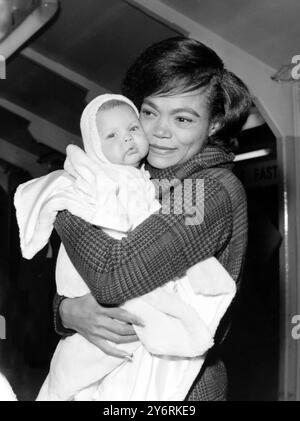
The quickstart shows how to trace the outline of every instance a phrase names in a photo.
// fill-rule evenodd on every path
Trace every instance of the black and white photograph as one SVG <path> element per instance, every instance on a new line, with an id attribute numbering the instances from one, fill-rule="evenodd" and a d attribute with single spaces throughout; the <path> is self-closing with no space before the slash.
<path id="1" fill-rule="evenodd" d="M 0 402 L 93 401 L 99 416 L 184 415 L 201 417 L 201 401 L 253 402 L 300 401 L 300 0 L 0 0 Z"/>

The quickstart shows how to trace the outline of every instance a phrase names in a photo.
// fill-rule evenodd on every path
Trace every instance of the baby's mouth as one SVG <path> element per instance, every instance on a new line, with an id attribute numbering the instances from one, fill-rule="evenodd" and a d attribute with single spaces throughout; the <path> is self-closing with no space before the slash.
<path id="1" fill-rule="evenodd" d="M 127 152 L 128 155 L 132 155 L 137 153 L 138 152 L 137 148 L 130 148 Z"/>

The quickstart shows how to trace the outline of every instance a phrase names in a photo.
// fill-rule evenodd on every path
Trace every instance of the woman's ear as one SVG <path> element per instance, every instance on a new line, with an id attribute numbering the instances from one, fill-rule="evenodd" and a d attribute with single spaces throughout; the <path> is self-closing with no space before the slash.
<path id="1" fill-rule="evenodd" d="M 209 137 L 214 135 L 221 127 L 221 124 L 218 120 L 217 122 L 213 122 L 210 124 L 209 131 Z"/>

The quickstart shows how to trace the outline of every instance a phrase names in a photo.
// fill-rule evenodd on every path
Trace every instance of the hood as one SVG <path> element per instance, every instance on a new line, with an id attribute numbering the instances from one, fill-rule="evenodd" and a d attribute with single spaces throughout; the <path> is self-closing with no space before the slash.
<path id="1" fill-rule="evenodd" d="M 86 106 L 81 116 L 80 125 L 84 147 L 85 151 L 90 158 L 102 163 L 111 164 L 109 160 L 105 157 L 102 151 L 102 143 L 98 131 L 96 121 L 96 116 L 99 109 L 104 103 L 113 100 L 118 100 L 126 103 L 133 108 L 139 118 L 139 113 L 132 101 L 122 95 L 112 94 L 105 94 L 96 97 Z"/>

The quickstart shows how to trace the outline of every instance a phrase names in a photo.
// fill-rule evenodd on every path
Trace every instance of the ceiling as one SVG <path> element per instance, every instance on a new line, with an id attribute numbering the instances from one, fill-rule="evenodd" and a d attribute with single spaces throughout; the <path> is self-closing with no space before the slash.
<path id="1" fill-rule="evenodd" d="M 276 69 L 283 65 L 291 62 L 291 58 L 295 55 L 300 54 L 300 0 L 162 0 L 162 2 L 182 13 L 225 39 L 241 48 L 270 66 Z"/>
<path id="2" fill-rule="evenodd" d="M 139 53 L 149 45 L 161 39 L 176 35 L 178 33 L 151 18 L 122 0 L 62 0 L 60 13 L 57 18 L 42 35 L 38 37 L 31 47 L 62 63 L 68 67 L 105 87 L 106 89 L 115 90 L 120 89 L 120 81 L 125 70 Z"/>
<path id="3" fill-rule="evenodd" d="M 87 96 L 106 91 L 118 92 L 126 69 L 137 55 L 148 46 L 159 40 L 177 35 L 177 31 L 156 20 L 124 0 L 61 0 L 60 10 L 56 17 L 25 44 L 26 50 L 20 50 L 10 58 L 7 64 L 6 79 L 0 81 L 0 166 L 6 163 L 26 171 L 35 176 L 48 171 L 47 160 L 51 163 L 63 163 L 65 145 L 70 142 L 76 143 L 80 142 L 79 118 L 86 104 Z M 190 17 L 202 25 L 240 47 L 276 69 L 290 60 L 293 55 L 299 54 L 300 26 L 297 21 L 300 14 L 300 0 L 169 0 L 163 2 Z"/>
<path id="4" fill-rule="evenodd" d="M 124 73 L 135 57 L 148 46 L 157 41 L 180 34 L 174 30 L 155 20 L 122 0 L 62 0 L 59 13 L 47 26 L 40 31 L 25 45 L 26 49 L 19 51 L 11 57 L 7 64 L 6 79 L 0 81 L 0 165 L 7 162 L 11 165 L 21 168 L 35 176 L 48 171 L 47 165 L 36 165 L 36 161 L 62 164 L 64 157 L 63 153 L 67 143 L 80 143 L 79 121 L 90 90 L 92 95 L 101 92 L 119 92 Z"/>

